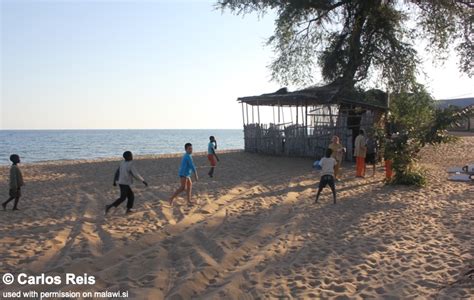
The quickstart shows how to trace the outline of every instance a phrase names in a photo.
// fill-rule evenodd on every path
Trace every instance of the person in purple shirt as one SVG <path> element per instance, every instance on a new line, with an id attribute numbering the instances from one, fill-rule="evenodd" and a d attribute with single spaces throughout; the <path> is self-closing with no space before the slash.
<path id="1" fill-rule="evenodd" d="M 198 176 L 196 168 L 193 162 L 192 155 L 193 149 L 191 143 L 185 143 L 185 150 L 186 152 L 183 157 L 181 163 L 179 170 L 180 186 L 175 192 L 169 200 L 170 205 L 172 205 L 173 201 L 178 195 L 184 191 L 186 191 L 188 205 L 192 205 L 195 204 L 191 201 L 192 189 L 192 182 L 191 177 L 193 173 L 197 182 L 198 180 Z"/>

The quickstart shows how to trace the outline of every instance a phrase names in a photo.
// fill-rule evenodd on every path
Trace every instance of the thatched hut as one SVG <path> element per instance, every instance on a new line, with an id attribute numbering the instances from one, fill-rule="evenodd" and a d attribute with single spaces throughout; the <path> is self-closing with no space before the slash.
<path id="1" fill-rule="evenodd" d="M 245 146 L 245 151 L 276 155 L 322 157 L 334 134 L 339 136 L 343 145 L 347 148 L 347 159 L 352 159 L 353 143 L 360 129 L 369 130 L 382 120 L 388 108 L 388 99 L 387 94 L 379 90 L 373 90 L 363 91 L 355 89 L 348 89 L 336 84 L 331 84 L 326 86 L 312 87 L 291 92 L 284 88 L 276 92 L 257 96 L 241 97 L 237 99 L 242 105 L 242 113 L 244 130 Z M 261 122 L 261 110 L 267 108 L 273 111 L 273 122 Z"/>

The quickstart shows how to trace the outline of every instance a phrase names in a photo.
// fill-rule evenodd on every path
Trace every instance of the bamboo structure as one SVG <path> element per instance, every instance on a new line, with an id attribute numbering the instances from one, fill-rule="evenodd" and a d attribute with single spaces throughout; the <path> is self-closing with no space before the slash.
<path id="1" fill-rule="evenodd" d="M 353 147 L 355 138 L 361 128 L 370 131 L 375 125 L 381 121 L 387 110 L 387 94 L 379 90 L 360 91 L 356 90 L 346 90 L 335 84 L 325 86 L 309 88 L 289 93 L 286 88 L 281 89 L 274 93 L 237 98 L 247 110 L 249 106 L 256 107 L 258 115 L 257 122 L 243 116 L 245 147 L 245 151 L 250 152 L 274 155 L 309 157 L 319 158 L 323 156 L 334 135 L 339 136 L 342 144 L 347 149 L 346 160 L 352 160 Z M 272 107 L 273 115 L 273 123 L 260 123 L 260 107 Z M 290 112 L 295 111 L 296 116 L 284 119 L 284 108 L 289 108 Z"/>

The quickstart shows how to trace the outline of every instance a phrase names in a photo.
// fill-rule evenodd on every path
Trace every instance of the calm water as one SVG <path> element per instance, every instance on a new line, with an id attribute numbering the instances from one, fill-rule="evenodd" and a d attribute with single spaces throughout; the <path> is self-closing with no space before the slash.
<path id="1" fill-rule="evenodd" d="M 30 130 L 0 130 L 0 165 L 9 164 L 9 156 L 13 153 L 19 154 L 25 163 L 54 160 L 85 159 L 112 157 L 120 157 L 125 150 L 130 150 L 136 155 L 178 153 L 183 151 L 185 142 L 191 142 L 195 151 L 207 151 L 207 144 L 210 135 L 214 135 L 218 142 L 218 150 L 229 149 L 243 149 L 243 130 L 237 130 Z"/>

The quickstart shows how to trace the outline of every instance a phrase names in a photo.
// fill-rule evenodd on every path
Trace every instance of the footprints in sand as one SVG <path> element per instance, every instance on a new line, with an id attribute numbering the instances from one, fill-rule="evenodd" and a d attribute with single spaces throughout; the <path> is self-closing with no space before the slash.
<path id="1" fill-rule="evenodd" d="M 5 214 L 0 220 L 3 234 L 0 238 L 1 268 L 15 272 L 19 270 L 60 272 L 85 270 L 100 278 L 96 289 L 128 289 L 134 299 L 218 299 L 229 298 L 252 299 L 261 297 L 306 299 L 401 298 L 452 296 L 456 298 L 467 297 L 466 267 L 472 259 L 473 248 L 469 234 L 473 219 L 466 216 L 466 211 L 473 211 L 472 202 L 464 200 L 471 191 L 453 183 L 447 183 L 432 174 L 435 188 L 419 189 L 385 187 L 380 182 L 381 176 L 359 180 L 346 179 L 338 183 L 339 202 L 333 206 L 330 191 L 325 191 L 316 206 L 312 202 L 318 177 L 307 169 L 308 160 L 255 156 L 244 153 L 236 153 L 222 159 L 226 161 L 216 179 L 197 183 L 195 192 L 200 202 L 196 207 L 187 207 L 181 198 L 172 208 L 159 201 L 165 199 L 176 183 L 176 178 L 163 176 L 148 189 L 136 189 L 136 213 L 125 216 L 123 207 L 114 210 L 104 219 L 102 206 L 117 196 L 110 186 L 110 175 L 116 164 L 106 162 L 96 163 L 94 170 L 110 169 L 100 173 L 89 174 L 90 165 L 81 168 L 81 173 L 72 180 L 62 177 L 55 180 L 55 192 L 52 196 L 46 192 L 28 200 L 30 207 L 21 214 Z M 146 160 L 153 172 L 172 169 L 176 161 Z M 45 182 L 31 183 L 32 188 L 45 188 Z M 104 178 L 104 182 L 91 182 L 84 178 Z M 431 169 L 439 173 L 440 165 L 433 165 Z M 51 173 L 67 173 L 62 170 L 52 170 Z"/>

